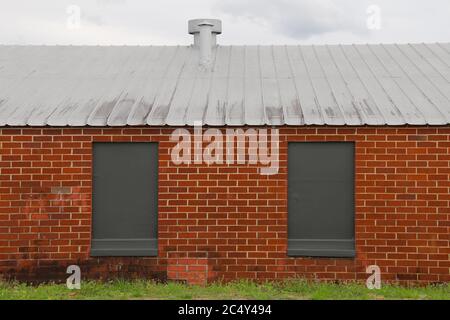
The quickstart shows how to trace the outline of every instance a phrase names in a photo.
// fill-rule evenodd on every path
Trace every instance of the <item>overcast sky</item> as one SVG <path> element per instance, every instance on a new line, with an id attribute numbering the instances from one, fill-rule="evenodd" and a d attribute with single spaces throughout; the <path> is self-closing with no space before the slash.
<path id="1" fill-rule="evenodd" d="M 187 20 L 194 18 L 217 18 L 223 21 L 223 33 L 218 40 L 220 44 L 262 44 L 359 43 L 450 42 L 450 0 L 248 0 L 0 0 L 0 44 L 130 44 L 148 45 L 153 44 L 191 44 L 191 38 L 187 33 Z"/>

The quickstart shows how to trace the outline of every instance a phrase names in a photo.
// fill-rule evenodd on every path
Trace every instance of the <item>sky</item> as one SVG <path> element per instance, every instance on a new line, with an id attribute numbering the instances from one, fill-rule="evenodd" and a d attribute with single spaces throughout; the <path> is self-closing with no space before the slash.
<path id="1" fill-rule="evenodd" d="M 187 20 L 197 18 L 212 18 L 221 19 L 223 24 L 223 34 L 218 37 L 219 44 L 227 45 L 260 44 L 308 44 L 395 43 L 450 42 L 450 0 L 188 0 L 0 0 L 0 44 L 99 45 L 190 45 L 193 39 L 187 32 Z"/>

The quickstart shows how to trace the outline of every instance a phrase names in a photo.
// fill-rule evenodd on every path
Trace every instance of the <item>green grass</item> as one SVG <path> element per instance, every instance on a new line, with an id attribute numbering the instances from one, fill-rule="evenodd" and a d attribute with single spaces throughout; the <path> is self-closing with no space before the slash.
<path id="1" fill-rule="evenodd" d="M 42 284 L 38 286 L 31 286 L 21 283 L 14 283 L 0 282 L 0 300 L 21 299 L 46 300 L 75 299 L 216 299 L 352 299 L 439 299 L 450 300 L 450 284 L 446 284 L 424 287 L 405 287 L 393 285 L 385 285 L 379 290 L 369 290 L 362 284 L 353 283 L 339 284 L 316 282 L 309 282 L 302 280 L 292 280 L 281 282 L 268 282 L 260 284 L 249 281 L 240 281 L 223 284 L 215 283 L 204 286 L 191 286 L 175 282 L 163 284 L 150 281 L 132 281 L 118 280 L 109 282 L 82 282 L 80 290 L 70 290 L 63 284 Z"/>

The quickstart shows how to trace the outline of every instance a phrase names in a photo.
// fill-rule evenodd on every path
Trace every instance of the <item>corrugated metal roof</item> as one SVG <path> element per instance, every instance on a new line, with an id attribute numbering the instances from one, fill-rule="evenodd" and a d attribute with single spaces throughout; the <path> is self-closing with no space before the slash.
<path id="1" fill-rule="evenodd" d="M 214 59 L 212 69 L 206 70 L 198 65 L 199 54 L 197 48 L 180 46 L 117 47 L 61 46 L 0 46 L 0 126 L 58 126 L 193 125 L 197 120 L 206 125 L 401 125 L 445 125 L 450 123 L 450 43 L 439 44 L 298 46 L 219 46 L 213 51 Z"/>

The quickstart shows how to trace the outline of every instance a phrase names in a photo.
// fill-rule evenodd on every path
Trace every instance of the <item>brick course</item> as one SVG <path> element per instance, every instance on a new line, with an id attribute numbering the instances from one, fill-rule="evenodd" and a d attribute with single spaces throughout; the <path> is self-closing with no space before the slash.
<path id="1" fill-rule="evenodd" d="M 27 280 L 65 280 L 66 265 L 80 264 L 83 277 L 104 278 L 123 276 L 181 280 L 196 283 L 224 279 L 248 278 L 261 280 L 294 277 L 329 280 L 363 280 L 367 278 L 366 267 L 373 264 L 380 265 L 383 281 L 422 282 L 450 282 L 450 127 L 280 127 L 280 169 L 278 174 L 266 176 L 258 174 L 259 164 L 208 165 L 204 164 L 176 165 L 170 161 L 170 150 L 176 143 L 169 140 L 172 128 L 123 128 L 2 128 L 0 136 L 0 271 L 1 277 Z M 356 259 L 287 257 L 287 145 L 288 141 L 355 141 L 355 229 L 357 254 Z M 159 142 L 159 255 L 152 258 L 90 258 L 91 220 L 92 142 L 102 142 L 145 141 Z"/>

